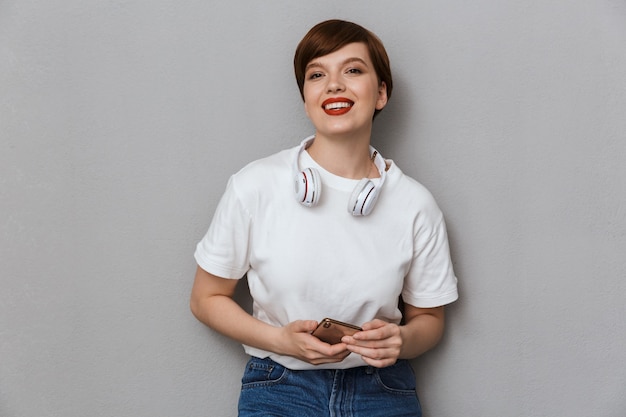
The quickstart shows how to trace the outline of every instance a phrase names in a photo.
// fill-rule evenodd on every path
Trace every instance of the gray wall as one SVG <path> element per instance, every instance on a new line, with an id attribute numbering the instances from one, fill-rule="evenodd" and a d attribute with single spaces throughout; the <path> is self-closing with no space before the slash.
<path id="1" fill-rule="evenodd" d="M 617 0 L 481 1 L 206 2 L 82 0 L 48 1 L 0 0 L 0 413 L 2 417 L 164 416 L 234 416 L 239 380 L 245 357 L 240 346 L 203 328 L 188 312 L 188 297 L 194 271 L 193 250 L 206 228 L 229 175 L 251 160 L 295 144 L 313 130 L 304 115 L 290 65 L 296 44 L 312 24 L 330 17 L 348 18 L 374 30 L 386 42 L 395 73 L 395 95 L 376 123 L 374 145 L 432 191 L 446 214 L 462 298 L 449 309 L 447 333 L 440 347 L 414 362 L 426 417 L 493 416 L 623 417 L 626 412 L 626 256 L 626 3 Z"/>

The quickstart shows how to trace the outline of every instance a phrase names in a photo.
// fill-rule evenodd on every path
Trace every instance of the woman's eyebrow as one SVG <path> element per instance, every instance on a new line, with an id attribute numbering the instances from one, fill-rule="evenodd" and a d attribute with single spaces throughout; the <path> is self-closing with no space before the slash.
<path id="1" fill-rule="evenodd" d="M 353 57 L 344 61 L 343 64 L 344 65 L 355 62 L 358 62 L 366 66 L 368 66 L 367 65 L 366 61 L 361 58 L 357 57 Z"/>
<path id="2" fill-rule="evenodd" d="M 366 62 L 362 58 L 356 57 L 350 57 L 343 61 L 340 66 L 342 66 L 355 62 L 361 63 L 367 67 L 368 66 Z M 316 68 L 320 67 L 323 68 L 324 66 L 323 64 L 317 61 L 311 61 L 305 68 L 305 72 L 309 71 L 312 68 Z"/>
<path id="3" fill-rule="evenodd" d="M 313 61 L 315 62 L 310 62 L 305 68 L 305 72 L 309 71 L 311 68 L 315 68 L 322 67 L 322 65 L 318 62 Z"/>

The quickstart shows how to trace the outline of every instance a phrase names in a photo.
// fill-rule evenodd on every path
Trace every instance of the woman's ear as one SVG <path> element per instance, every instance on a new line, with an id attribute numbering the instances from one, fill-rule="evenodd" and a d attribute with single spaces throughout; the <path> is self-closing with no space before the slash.
<path id="1" fill-rule="evenodd" d="M 386 105 L 388 100 L 386 83 L 383 81 L 381 81 L 378 92 L 378 98 L 376 104 L 376 110 L 382 110 L 385 106 Z"/>

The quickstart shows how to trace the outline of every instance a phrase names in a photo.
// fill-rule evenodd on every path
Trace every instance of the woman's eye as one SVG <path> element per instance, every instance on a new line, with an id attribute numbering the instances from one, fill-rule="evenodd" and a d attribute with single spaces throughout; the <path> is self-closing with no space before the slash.
<path id="1" fill-rule="evenodd" d="M 363 72 L 358 68 L 351 68 L 349 69 L 348 69 L 347 73 L 352 74 L 360 74 Z"/>
<path id="2" fill-rule="evenodd" d="M 322 77 L 322 74 L 318 72 L 313 72 L 315 73 L 311 73 L 307 78 L 310 80 L 318 79 L 318 78 Z"/>

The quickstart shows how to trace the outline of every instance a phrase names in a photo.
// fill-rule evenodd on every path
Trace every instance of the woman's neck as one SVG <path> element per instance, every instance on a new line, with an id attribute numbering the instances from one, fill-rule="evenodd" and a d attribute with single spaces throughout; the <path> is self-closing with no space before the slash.
<path id="1" fill-rule="evenodd" d="M 380 176 L 371 158 L 370 151 L 370 140 L 369 136 L 363 137 L 326 137 L 317 133 L 313 143 L 307 150 L 310 156 L 321 166 L 328 171 L 339 176 L 352 179 L 371 178 Z"/>

